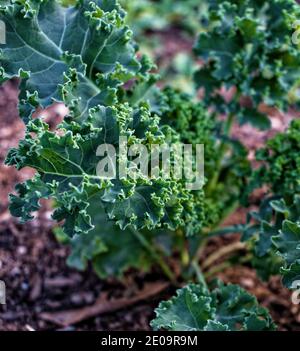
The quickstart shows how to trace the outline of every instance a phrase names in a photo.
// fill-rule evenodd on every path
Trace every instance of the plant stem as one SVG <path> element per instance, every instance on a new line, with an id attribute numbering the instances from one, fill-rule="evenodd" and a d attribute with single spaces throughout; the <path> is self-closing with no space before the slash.
<path id="1" fill-rule="evenodd" d="M 221 172 L 222 162 L 225 154 L 227 150 L 227 144 L 225 140 L 223 140 L 220 145 L 219 150 L 219 154 L 216 166 L 216 171 L 213 178 L 212 179 L 209 183 L 207 189 L 207 193 L 210 194 L 215 188 L 218 182 Z M 228 137 L 230 133 L 234 120 L 234 114 L 230 113 L 226 121 L 223 132 L 224 136 Z"/>
<path id="2" fill-rule="evenodd" d="M 177 284 L 177 282 L 176 278 L 174 274 L 169 267 L 165 262 L 159 253 L 154 250 L 154 249 L 144 236 L 143 234 L 136 230 L 132 228 L 131 231 L 136 238 L 141 244 L 149 253 L 154 261 L 160 266 L 165 275 L 172 283 Z"/>
<path id="3" fill-rule="evenodd" d="M 208 237 L 203 239 L 202 239 L 196 252 L 193 257 L 192 262 L 199 262 L 203 253 L 209 238 Z"/>
<path id="4" fill-rule="evenodd" d="M 231 244 L 224 247 L 222 247 L 217 251 L 212 254 L 204 261 L 203 265 L 202 265 L 204 269 L 209 267 L 215 262 L 224 256 L 229 254 L 235 251 L 241 250 L 246 248 L 246 244 L 241 242 L 235 242 Z"/>
<path id="5" fill-rule="evenodd" d="M 181 262 L 183 266 L 183 267 L 187 267 L 189 264 L 190 259 L 188 250 L 185 245 L 181 251 Z"/>
<path id="6" fill-rule="evenodd" d="M 196 261 L 193 261 L 192 264 L 192 268 L 193 268 L 195 272 L 199 283 L 207 290 L 209 290 L 205 279 L 203 274 L 199 265 Z"/>
<path id="7" fill-rule="evenodd" d="M 234 113 L 230 113 L 228 116 L 227 120 L 225 124 L 224 130 L 224 134 L 225 136 L 229 136 L 234 121 L 234 117 L 235 117 Z"/>
<path id="8" fill-rule="evenodd" d="M 180 241 L 180 259 L 182 267 L 184 268 L 188 266 L 190 262 L 190 257 L 188 247 L 186 243 L 186 237 L 184 232 L 180 229 L 176 231 Z"/>
<path id="9" fill-rule="evenodd" d="M 207 272 L 204 273 L 205 278 L 207 279 L 215 275 L 215 274 L 220 272 L 227 268 L 231 267 L 233 265 L 229 262 L 222 262 L 222 263 L 214 267 Z"/>

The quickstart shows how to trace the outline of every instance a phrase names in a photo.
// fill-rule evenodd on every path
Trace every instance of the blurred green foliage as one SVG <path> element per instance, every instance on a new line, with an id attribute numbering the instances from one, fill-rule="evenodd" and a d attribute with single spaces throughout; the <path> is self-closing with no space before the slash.
<path id="1" fill-rule="evenodd" d="M 127 11 L 128 15 L 127 20 L 136 35 L 146 30 L 163 30 L 171 26 L 177 26 L 189 33 L 196 34 L 201 28 L 201 16 L 206 9 L 206 0 L 134 0 L 119 0 L 122 7 Z"/>

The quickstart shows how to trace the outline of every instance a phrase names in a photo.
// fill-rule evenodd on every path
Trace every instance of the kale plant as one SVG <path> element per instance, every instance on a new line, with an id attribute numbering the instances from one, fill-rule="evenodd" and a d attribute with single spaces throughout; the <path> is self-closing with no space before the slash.
<path id="1" fill-rule="evenodd" d="M 299 198 L 300 194 L 299 189 L 300 173 L 299 165 L 300 143 L 300 125 L 299 120 L 293 120 L 287 130 L 283 133 L 279 133 L 268 141 L 266 147 L 257 151 L 257 161 L 261 162 L 261 166 L 254 170 L 250 179 L 250 185 L 248 191 L 265 186 L 269 190 L 258 211 L 250 212 L 248 216 L 248 222 L 243 231 L 242 240 L 247 241 L 251 240 L 254 244 L 254 252 L 253 265 L 259 269 L 261 275 L 267 278 L 271 275 L 282 273 L 283 277 L 283 284 L 290 288 L 295 287 L 292 282 L 297 281 L 299 268 L 299 231 L 300 207 Z"/>
<path id="2" fill-rule="evenodd" d="M 31 166 L 36 172 L 33 178 L 16 186 L 16 192 L 10 196 L 10 212 L 23 222 L 33 220 L 41 205 L 41 199 L 52 199 L 53 218 L 58 224 L 55 230 L 58 239 L 72 248 L 67 264 L 84 271 L 90 261 L 100 278 L 114 277 L 121 278 L 131 268 L 145 272 L 156 265 L 175 286 L 180 286 L 179 281 L 192 282 L 178 291 L 177 295 L 158 307 L 152 326 L 155 330 L 273 330 L 275 326 L 268 312 L 260 306 L 255 298 L 238 286 L 219 282 L 214 286 L 206 281 L 218 267 L 210 267 L 218 258 L 210 257 L 201 264 L 210 271 L 203 273 L 199 263 L 208 240 L 211 236 L 236 231 L 242 232 L 242 238 L 254 253 L 255 264 L 264 276 L 280 272 L 289 288 L 300 273 L 299 238 L 299 122 L 294 120 L 289 130 L 268 142 L 266 148 L 258 152 L 257 159 L 264 163 L 252 172 L 245 147 L 231 136 L 230 130 L 235 116 L 241 123 L 249 121 L 259 127 L 269 127 L 269 119 L 258 110 L 261 103 L 284 109 L 293 102 L 298 80 L 300 53 L 291 41 L 292 23 L 300 13 L 299 6 L 290 0 L 273 0 L 267 4 L 259 0 L 229 1 L 211 1 L 206 21 L 207 31 L 200 34 L 194 51 L 204 64 L 195 75 L 197 86 L 206 88 L 204 101 L 173 88 L 162 89 L 155 85 L 159 78 L 155 66 L 148 57 L 140 55 L 122 8 L 116 0 L 72 0 L 72 6 L 63 6 L 59 0 L 5 0 L 0 4 L 0 19 L 6 23 L 8 43 L 0 47 L 0 84 L 14 77 L 20 79 L 19 112 L 25 126 L 25 136 L 18 146 L 9 151 L 5 164 L 21 169 Z M 198 189 L 185 186 L 191 180 L 187 174 L 180 178 L 172 168 L 166 179 L 158 156 L 155 177 L 148 177 L 149 168 L 141 169 L 143 154 L 127 155 L 128 148 L 137 144 L 152 155 L 154 144 L 164 149 L 165 145 L 184 144 L 196 149 L 199 144 L 204 145 L 205 178 Z M 223 220 L 243 202 L 245 192 L 264 185 L 270 188 L 270 195 L 262 202 L 260 211 L 249 213 L 247 224 L 231 228 L 220 229 Z M 58 102 L 65 104 L 69 112 L 53 129 L 43 117 L 43 110 Z M 115 177 L 99 175 L 98 168 L 108 159 L 105 152 L 99 150 L 100 145 L 110 145 L 116 152 L 116 165 L 108 161 L 105 170 L 114 172 Z M 219 90 L 223 87 L 236 89 L 233 98 L 226 102 Z M 172 149 L 169 156 L 170 166 L 174 165 L 177 155 Z M 170 259 L 178 258 L 178 270 L 174 270 Z M 193 171 L 198 166 L 194 157 L 189 159 Z M 218 118 L 219 111 L 229 115 L 225 121 Z M 248 249 L 244 244 L 238 243 L 239 248 Z M 120 137 L 126 139 L 126 145 L 120 142 Z M 133 175 L 126 178 L 123 172 Z"/>

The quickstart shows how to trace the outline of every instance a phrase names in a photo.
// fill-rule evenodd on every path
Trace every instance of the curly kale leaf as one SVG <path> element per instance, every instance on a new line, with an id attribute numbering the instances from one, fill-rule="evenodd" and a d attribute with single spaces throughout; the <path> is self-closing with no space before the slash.
<path id="1" fill-rule="evenodd" d="M 288 203 L 282 198 L 269 198 L 264 201 L 259 212 L 253 212 L 249 215 L 248 224 L 245 228 L 242 238 L 244 240 L 254 240 L 255 244 L 254 255 L 252 263 L 255 268 L 257 268 L 263 278 L 266 279 L 273 274 L 281 274 L 283 277 L 283 284 L 289 288 L 293 288 L 293 283 L 300 277 L 299 273 L 300 261 L 300 228 L 299 224 L 300 214 L 300 199 L 299 195 L 295 195 L 292 202 Z"/>
<path id="2" fill-rule="evenodd" d="M 283 199 L 278 196 L 272 196 L 264 199 L 261 204 L 258 211 L 252 211 L 247 214 L 247 223 L 243 226 L 241 231 L 242 235 L 241 240 L 249 242 L 252 255 L 251 264 L 256 270 L 261 279 L 266 281 L 273 275 L 278 275 L 283 264 L 283 259 L 277 254 L 277 250 L 272 239 L 278 234 L 287 213 L 287 207 L 285 204 Z M 293 206 L 289 209 L 294 212 Z"/>
<path id="3" fill-rule="evenodd" d="M 282 223 L 281 229 L 278 232 L 272 239 L 278 253 L 284 262 L 284 264 L 281 269 L 281 273 L 283 277 L 283 284 L 289 288 L 295 288 L 294 283 L 300 279 L 300 208 L 300 198 L 297 194 L 294 199 L 294 202 L 292 206 L 285 205 L 284 201 L 282 199 L 281 205 L 281 209 L 277 208 L 278 211 L 284 209 L 284 215 L 285 219 Z"/>
<path id="4" fill-rule="evenodd" d="M 64 101 L 81 112 L 76 117 L 87 118 L 89 109 L 100 104 L 111 105 L 116 102 L 116 91 L 119 86 L 133 77 L 141 68 L 135 56 L 135 47 L 131 39 L 131 31 L 124 24 L 124 12 L 115 1 L 107 1 L 101 0 L 93 1 L 85 0 L 76 2 L 76 6 L 67 8 L 63 7 L 58 1 L 52 0 L 43 1 L 39 0 L 15 1 L 11 0 L 0 6 L 0 19 L 5 22 L 7 31 L 7 44 L 1 49 L 0 60 L 0 83 L 15 76 L 22 78 L 20 100 L 20 109 L 22 117 L 26 120 L 37 106 L 46 107 L 54 101 Z M 71 97 L 75 89 L 78 96 Z"/>
<path id="5" fill-rule="evenodd" d="M 250 185 L 250 190 L 266 185 L 268 186 L 273 194 L 281 196 L 285 198 L 290 197 L 300 192 L 300 120 L 293 120 L 290 126 L 284 133 L 280 133 L 268 141 L 265 148 L 258 150 L 256 157 L 258 161 L 262 162 L 262 166 L 258 170 L 254 171 Z"/>
<path id="6" fill-rule="evenodd" d="M 200 34 L 195 47 L 195 53 L 203 62 L 203 66 L 195 73 L 195 81 L 198 87 L 205 89 L 205 101 L 210 106 L 214 106 L 218 111 L 235 114 L 241 123 L 249 122 L 261 129 L 269 128 L 270 123 L 267 117 L 258 110 L 261 103 L 284 110 L 289 104 L 298 101 L 293 92 L 298 84 L 300 56 L 298 46 L 292 43 L 291 39 L 294 31 L 293 23 L 299 18 L 300 7 L 294 0 L 274 0 L 266 2 L 259 0 L 245 0 L 241 1 L 233 0 L 224 1 L 218 0 L 210 0 L 207 19 L 208 25 L 206 30 Z M 222 87 L 235 89 L 234 96 L 229 103 L 219 92 Z M 241 101 L 247 97 L 247 103 Z"/>
<path id="7" fill-rule="evenodd" d="M 291 289 L 296 287 L 294 283 L 300 279 L 300 226 L 299 222 L 300 218 L 300 195 L 295 195 L 292 204 L 287 203 L 282 198 L 280 201 L 273 203 L 273 207 L 278 217 L 279 215 L 281 219 L 281 225 L 276 235 L 272 236 L 272 241 L 277 251 L 283 262 L 280 272 L 283 278 L 283 282 L 285 286 Z"/>
<path id="8" fill-rule="evenodd" d="M 250 172 L 250 166 L 247 160 L 247 151 L 238 141 L 227 138 L 226 141 L 220 133 L 220 127 L 214 115 L 208 112 L 206 107 L 200 101 L 194 101 L 193 97 L 189 95 L 168 87 L 161 92 L 160 97 L 160 109 L 161 123 L 169 125 L 180 135 L 180 139 L 183 143 L 193 145 L 200 144 L 204 145 L 205 174 L 206 182 L 204 189 L 205 196 L 204 201 L 204 222 L 206 227 L 212 227 L 219 223 L 235 204 L 238 201 L 246 183 L 246 178 Z M 228 148 L 227 154 L 222 161 L 222 166 L 218 165 L 219 159 L 218 146 L 221 140 L 225 142 Z M 218 166 L 222 167 L 221 168 L 220 176 L 217 182 L 212 186 Z"/>
<path id="9" fill-rule="evenodd" d="M 7 23 L 8 35 L 7 44 L 3 46 L 0 59 L 2 81 L 17 76 L 22 77 L 20 98 L 21 102 L 20 113 L 26 123 L 26 135 L 17 148 L 10 150 L 6 163 L 19 169 L 29 166 L 38 171 L 35 179 L 17 187 L 18 196 L 12 196 L 11 211 L 23 220 L 29 220 L 40 205 L 38 197 L 55 199 L 54 219 L 63 222 L 64 232 L 70 236 L 86 233 L 94 229 L 93 219 L 89 214 L 89 206 L 95 197 L 100 198 L 99 208 L 104 207 L 109 218 L 114 220 L 122 230 L 132 226 L 137 229 L 153 229 L 165 226 L 173 230 L 187 224 L 186 234 L 196 233 L 202 225 L 203 211 L 201 204 L 204 192 L 198 191 L 199 203 L 194 203 L 191 191 L 187 190 L 184 181 L 179 181 L 171 175 L 167 180 L 160 172 L 156 178 L 148 178 L 138 169 L 134 178 L 125 178 L 116 173 L 116 179 L 110 180 L 97 175 L 97 166 L 100 160 L 97 151 L 98 145 L 109 144 L 116 148 L 116 170 L 122 163 L 128 172 L 133 166 L 130 160 L 124 159 L 120 152 L 119 137 L 127 137 L 128 145 L 141 144 L 150 152 L 152 144 L 163 145 L 179 141 L 179 136 L 169 127 L 160 126 L 158 117 L 152 114 L 149 105 L 142 100 L 154 78 L 149 71 L 153 67 L 145 57 L 139 63 L 136 58 L 130 30 L 124 25 L 124 12 L 115 1 L 77 1 L 76 6 L 65 8 L 56 0 L 41 0 L 14 1 L 10 0 L 0 7 L 1 18 Z M 53 100 L 62 101 L 69 108 L 69 113 L 62 123 L 51 132 L 38 113 L 35 119 L 31 115 L 39 107 L 47 107 Z M 133 88 L 127 92 L 121 86 L 133 78 L 136 82 Z"/>
<path id="10" fill-rule="evenodd" d="M 147 270 L 152 262 L 151 257 L 129 229 L 122 231 L 113 221 L 109 221 L 103 207 L 101 209 L 101 200 L 96 196 L 93 200 L 88 210 L 89 215 L 93 218 L 94 229 L 88 233 L 77 235 L 71 238 L 60 232 L 57 233 L 58 240 L 71 247 L 71 253 L 67 261 L 68 265 L 79 270 L 86 270 L 88 262 L 92 262 L 94 270 L 101 278 L 114 277 L 120 277 L 130 268 L 136 268 L 142 270 Z"/>
<path id="11" fill-rule="evenodd" d="M 208 113 L 206 108 L 199 102 L 195 102 L 192 96 L 181 92 L 169 87 L 168 87 L 162 91 L 164 104 L 163 105 L 161 117 L 161 124 L 166 124 L 171 126 L 180 136 L 181 143 L 190 144 L 203 144 L 205 147 L 205 176 L 209 179 L 212 175 L 215 164 L 217 158 L 215 145 L 216 143 L 216 134 L 217 124 L 214 116 Z"/>
<path id="12" fill-rule="evenodd" d="M 60 228 L 56 230 L 56 236 L 61 243 L 70 246 L 71 252 L 67 261 L 68 265 L 79 270 L 85 270 L 90 261 L 95 272 L 100 278 L 105 279 L 111 277 L 122 278 L 124 274 L 130 269 L 134 268 L 140 271 L 147 272 L 151 267 L 154 262 L 152 255 L 148 252 L 135 234 L 135 231 L 131 228 L 122 231 L 113 221 L 107 219 L 104 208 L 99 208 L 99 202 L 102 200 L 95 197 L 92 202 L 88 210 L 90 216 L 93 218 L 94 228 L 91 232 L 81 235 L 77 235 L 72 238 L 68 237 Z M 158 230 L 154 232 L 144 231 L 141 233 L 151 246 L 157 248 L 166 256 L 170 256 L 172 252 L 176 249 L 178 244 L 176 234 L 167 230 Z"/>
<path id="13" fill-rule="evenodd" d="M 265 148 L 258 150 L 256 157 L 257 161 L 261 162 L 261 166 L 253 172 L 248 188 L 247 193 L 251 192 L 255 189 L 266 185 L 272 195 L 266 198 L 262 203 L 258 212 L 250 212 L 248 216 L 248 222 L 243 233 L 243 240 L 254 239 L 254 258 L 253 263 L 260 271 L 264 261 L 267 272 L 271 268 L 272 273 L 279 273 L 279 267 L 283 265 L 284 257 L 281 255 L 276 257 L 275 253 L 278 249 L 273 238 L 277 236 L 282 229 L 285 219 L 294 222 L 299 221 L 299 201 L 298 196 L 300 188 L 299 186 L 300 164 L 299 154 L 300 152 L 300 125 L 299 120 L 293 120 L 290 126 L 284 133 L 280 133 L 268 141 Z"/>
<path id="14" fill-rule="evenodd" d="M 271 249 L 265 256 L 261 257 L 257 256 L 255 252 L 254 251 L 253 256 L 251 260 L 251 264 L 254 269 L 255 269 L 258 276 L 262 281 L 267 282 L 268 282 L 271 277 L 274 276 L 278 275 L 280 271 L 283 264 L 283 261 L 281 257 L 277 254 L 275 249 Z"/>
<path id="15" fill-rule="evenodd" d="M 216 140 L 215 134 L 216 124 L 214 117 L 207 113 L 201 103 L 193 101 L 192 97 L 187 94 L 182 93 L 172 88 L 168 87 L 161 92 L 160 97 L 161 98 L 160 105 L 161 124 L 165 124 L 171 126 L 180 136 L 180 141 L 186 144 L 194 145 L 199 144 L 204 145 L 205 177 L 207 179 L 211 179 L 214 171 L 217 157 L 216 146 L 215 148 Z M 198 205 L 198 213 L 205 213 L 201 221 L 204 221 L 205 226 L 211 222 L 212 214 L 211 208 L 205 204 L 208 200 L 203 198 L 203 191 L 198 192 L 194 191 L 193 194 L 193 202 Z M 202 228 L 196 223 L 192 223 L 189 225 L 197 226 L 198 231 Z"/>
<path id="16" fill-rule="evenodd" d="M 36 181 L 43 191 L 39 191 L 38 196 L 55 199 L 56 209 L 53 216 L 57 221 L 65 220 L 64 229 L 69 236 L 88 232 L 93 229 L 92 219 L 87 210 L 93 197 L 100 194 L 102 203 L 110 219 L 114 219 L 121 229 L 125 229 L 131 225 L 139 229 L 144 228 L 151 229 L 158 228 L 163 225 L 173 230 L 189 222 L 196 221 L 202 213 L 198 213 L 192 200 L 192 193 L 185 188 L 185 183 L 165 178 L 161 175 L 154 179 L 147 178 L 138 169 L 135 178 L 107 179 L 97 176 L 97 164 L 101 159 L 97 154 L 97 147 L 105 143 L 115 146 L 116 150 L 120 152 L 119 136 L 128 137 L 128 147 L 136 143 L 141 144 L 149 149 L 152 143 L 160 145 L 166 141 L 166 137 L 158 126 L 158 119 L 152 117 L 146 105 L 142 106 L 138 109 L 132 109 L 126 104 L 121 104 L 114 107 L 99 107 L 92 109 L 86 122 L 78 124 L 74 120 L 71 124 L 64 122 L 54 131 L 49 131 L 48 125 L 40 119 L 34 119 L 28 122 L 26 136 L 20 143 L 18 148 L 10 150 L 6 161 L 7 165 L 14 165 L 19 169 L 28 166 L 38 171 L 35 182 L 29 181 L 19 189 L 19 197 L 12 196 L 11 211 L 25 220 L 31 218 L 31 212 L 37 208 L 38 201 L 32 202 L 32 196 L 36 196 Z M 131 166 L 130 161 L 126 159 L 126 168 L 128 172 Z M 118 166 L 124 161 L 120 157 L 116 160 Z"/>
<path id="17" fill-rule="evenodd" d="M 282 255 L 287 264 L 291 264 L 295 262 L 300 259 L 300 251 L 299 247 L 300 237 L 300 228 L 299 224 L 286 220 L 284 222 L 281 230 L 279 236 L 275 237 L 273 240 L 277 247 L 279 251 Z"/>
<path id="18" fill-rule="evenodd" d="M 154 330 L 185 331 L 235 331 L 239 330 L 250 331 L 259 331 L 274 330 L 275 326 L 269 314 L 266 309 L 260 307 L 255 297 L 254 297 L 237 285 L 224 285 L 220 282 L 215 290 L 210 292 L 198 285 L 190 284 L 183 288 L 177 291 L 177 295 L 166 301 L 160 303 L 159 307 L 155 310 L 156 314 L 156 318 L 150 323 Z"/>

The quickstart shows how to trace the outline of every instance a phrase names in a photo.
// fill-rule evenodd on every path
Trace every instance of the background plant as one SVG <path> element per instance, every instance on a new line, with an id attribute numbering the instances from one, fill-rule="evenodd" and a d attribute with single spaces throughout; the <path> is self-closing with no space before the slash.
<path id="1" fill-rule="evenodd" d="M 159 73 L 161 77 L 161 82 L 176 88 L 180 87 L 182 91 L 193 94 L 194 90 L 192 82 L 196 66 L 195 62 L 189 51 L 197 34 L 203 27 L 204 15 L 207 10 L 207 0 L 187 0 L 183 1 L 179 0 L 163 0 L 159 1 L 153 0 L 121 0 L 121 4 L 127 12 L 127 17 L 126 22 L 132 28 L 135 40 L 139 43 L 141 51 L 146 54 L 154 60 L 158 60 L 160 64 Z M 162 47 L 167 47 L 170 53 L 167 58 L 162 57 Z"/>
<path id="2" fill-rule="evenodd" d="M 165 0 L 161 1 L 151 0 L 144 0 L 140 1 L 134 0 L 125 1 L 121 0 L 121 4 L 127 12 L 128 14 L 127 22 L 131 24 L 136 35 L 140 35 L 144 30 L 162 30 L 170 26 L 180 27 L 189 34 L 196 34 L 201 27 L 201 17 L 206 9 L 206 1 L 202 0 L 198 1 L 194 0 L 181 1 L 175 0 L 176 1 Z"/>
<path id="3" fill-rule="evenodd" d="M 206 104 L 229 116 L 234 116 L 241 124 L 249 122 L 259 128 L 270 128 L 270 121 L 260 108 L 263 104 L 285 110 L 290 104 L 298 103 L 297 91 L 299 83 L 299 48 L 291 42 L 294 30 L 292 25 L 299 17 L 299 5 L 294 1 L 273 0 L 267 3 L 259 0 L 252 0 L 238 1 L 232 0 L 230 1 L 209 1 L 209 8 L 207 22 L 207 30 L 202 32 L 199 36 L 195 48 L 195 53 L 204 63 L 195 75 L 196 84 L 200 88 L 204 88 Z M 232 91 L 232 98 L 226 97 L 219 92 L 223 88 Z"/>
<path id="4" fill-rule="evenodd" d="M 254 242 L 254 266 L 257 265 L 267 279 L 269 275 L 282 273 L 283 277 L 283 283 L 290 289 L 298 277 L 298 264 L 299 257 L 298 253 L 299 209 L 299 167 L 298 163 L 300 148 L 300 127 L 299 120 L 293 120 L 287 130 L 283 133 L 279 133 L 268 141 L 265 148 L 258 150 L 257 155 L 257 161 L 262 162 L 260 167 L 253 171 L 249 187 L 251 190 L 267 186 L 268 192 L 258 211 L 249 213 L 248 222 L 244 230 L 242 238 L 244 241 L 250 240 Z"/>

